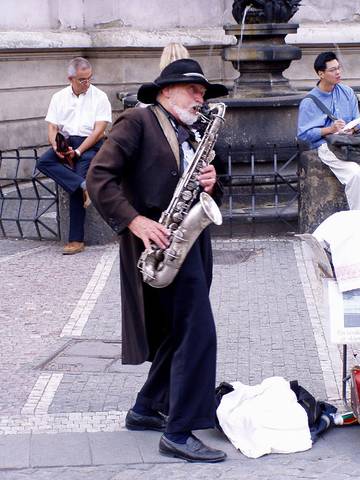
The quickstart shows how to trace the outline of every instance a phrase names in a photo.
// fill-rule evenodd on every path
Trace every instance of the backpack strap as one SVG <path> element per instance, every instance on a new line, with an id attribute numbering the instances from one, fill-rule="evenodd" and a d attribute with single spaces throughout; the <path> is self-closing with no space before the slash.
<path id="1" fill-rule="evenodd" d="M 337 117 L 333 114 L 330 111 L 325 105 L 324 103 L 320 101 L 317 97 L 311 94 L 309 94 L 304 97 L 305 98 L 309 98 L 314 101 L 314 102 L 322 112 L 326 114 L 331 120 L 336 121 L 337 119 Z"/>

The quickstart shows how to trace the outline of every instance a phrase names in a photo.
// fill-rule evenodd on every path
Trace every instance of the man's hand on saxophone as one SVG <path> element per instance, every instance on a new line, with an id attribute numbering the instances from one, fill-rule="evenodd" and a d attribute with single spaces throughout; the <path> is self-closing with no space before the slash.
<path id="1" fill-rule="evenodd" d="M 170 233 L 163 225 L 144 216 L 138 215 L 132 220 L 128 226 L 129 229 L 132 233 L 143 241 L 145 248 L 149 248 L 151 243 L 151 242 L 155 243 L 159 248 L 164 249 L 169 246 L 169 242 L 168 238 Z"/>
<path id="2" fill-rule="evenodd" d="M 203 187 L 204 191 L 210 195 L 212 194 L 216 180 L 216 171 L 213 165 L 210 164 L 200 170 L 201 174 L 198 176 L 198 180 L 201 186 Z"/>

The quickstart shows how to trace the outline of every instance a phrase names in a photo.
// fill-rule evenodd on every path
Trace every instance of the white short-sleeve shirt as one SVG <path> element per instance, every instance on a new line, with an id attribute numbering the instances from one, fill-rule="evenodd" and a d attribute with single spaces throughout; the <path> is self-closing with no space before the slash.
<path id="1" fill-rule="evenodd" d="M 107 96 L 103 91 L 92 85 L 89 88 L 85 93 L 78 95 L 74 94 L 71 86 L 66 87 L 53 95 L 49 107 L 45 120 L 58 126 L 60 132 L 67 136 L 78 136 L 87 137 L 94 131 L 95 122 L 100 121 L 105 121 L 111 123 L 112 119 L 111 114 L 111 106 Z"/>

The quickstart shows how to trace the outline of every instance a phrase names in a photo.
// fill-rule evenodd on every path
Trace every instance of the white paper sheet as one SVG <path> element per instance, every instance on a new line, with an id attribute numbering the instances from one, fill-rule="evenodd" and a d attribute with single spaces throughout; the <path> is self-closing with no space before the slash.
<path id="1" fill-rule="evenodd" d="M 359 124 L 360 124 L 360 117 L 358 117 L 348 123 L 338 132 L 335 133 L 343 133 L 347 130 L 350 130 L 355 127 Z"/>

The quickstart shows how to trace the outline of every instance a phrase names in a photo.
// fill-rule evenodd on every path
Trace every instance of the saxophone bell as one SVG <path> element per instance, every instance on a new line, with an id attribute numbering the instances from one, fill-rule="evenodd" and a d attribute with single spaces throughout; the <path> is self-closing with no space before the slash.
<path id="1" fill-rule="evenodd" d="M 205 214 L 211 222 L 218 226 L 222 224 L 223 221 L 221 212 L 216 203 L 211 196 L 204 192 L 203 191 L 200 195 L 200 203 Z"/>

